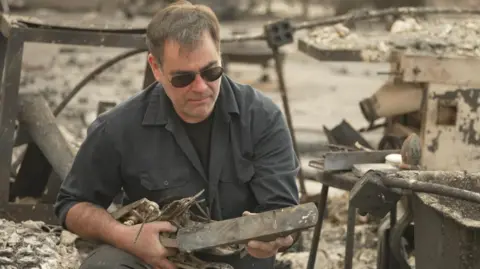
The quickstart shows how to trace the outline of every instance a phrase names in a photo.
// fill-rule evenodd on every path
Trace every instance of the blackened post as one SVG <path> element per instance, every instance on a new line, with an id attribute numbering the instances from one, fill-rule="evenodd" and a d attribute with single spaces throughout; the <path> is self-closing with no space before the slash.
<path id="1" fill-rule="evenodd" d="M 0 76 L 1 85 L 0 86 L 0 175 L 0 207 L 8 205 L 8 201 L 10 186 L 10 175 L 11 169 L 12 151 L 14 143 L 14 138 L 15 122 L 17 114 L 17 102 L 23 52 L 23 42 L 15 38 L 17 33 L 10 33 L 11 35 L 8 40 L 4 35 L 0 35 L 0 65 L 2 69 Z"/>

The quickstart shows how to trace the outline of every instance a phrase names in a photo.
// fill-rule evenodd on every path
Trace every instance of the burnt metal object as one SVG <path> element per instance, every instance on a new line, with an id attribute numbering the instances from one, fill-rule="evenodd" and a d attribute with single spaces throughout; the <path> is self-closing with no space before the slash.
<path id="1" fill-rule="evenodd" d="M 197 199 L 203 191 L 194 196 L 174 201 L 161 207 L 157 204 L 146 199 L 142 199 L 111 213 L 113 218 L 127 225 L 133 225 L 155 221 L 168 221 L 179 228 L 175 234 L 160 233 L 160 240 L 164 246 L 178 249 L 180 253 L 171 259 L 181 268 L 185 268 L 185 264 L 194 268 L 203 268 L 208 265 L 208 268 L 218 268 L 207 264 L 202 264 L 202 261 L 195 257 L 195 253 L 206 252 L 215 255 L 229 255 L 243 251 L 243 245 L 252 240 L 271 241 L 278 237 L 290 234 L 313 227 L 318 219 L 317 208 L 313 203 L 309 203 L 260 213 L 252 215 L 219 221 L 212 221 L 208 214 L 202 211 L 204 216 L 197 215 L 189 209 L 193 206 L 199 207 Z M 198 260 L 189 265 L 186 258 Z"/>
<path id="2" fill-rule="evenodd" d="M 382 218 L 387 215 L 400 199 L 402 195 L 385 186 L 382 182 L 382 175 L 375 172 L 370 171 L 368 177 L 363 177 L 362 180 L 355 184 L 350 193 L 350 204 L 356 207 L 363 216 L 366 213 Z"/>
<path id="3" fill-rule="evenodd" d="M 267 43 L 271 49 L 277 49 L 282 46 L 293 43 L 294 40 L 293 35 L 294 31 L 292 25 L 288 19 L 284 19 L 264 25 L 264 32 Z"/>
<path id="4" fill-rule="evenodd" d="M 362 151 L 340 152 L 329 152 L 325 153 L 323 163 L 324 171 L 340 171 L 351 170 L 354 164 L 377 163 L 384 163 L 387 155 L 401 152 L 398 150 L 381 150 L 379 151 Z"/>
<path id="5" fill-rule="evenodd" d="M 315 226 L 318 219 L 318 212 L 314 203 L 306 203 L 299 205 L 236 218 L 188 227 L 177 232 L 177 239 L 180 248 L 186 251 L 193 251 L 220 246 L 235 244 L 246 244 L 249 240 L 272 241 L 279 237 L 283 237 Z"/>
<path id="6" fill-rule="evenodd" d="M 12 152 L 14 145 L 15 122 L 19 108 L 18 96 L 24 43 L 27 42 L 64 44 L 147 49 L 144 40 L 145 29 L 111 28 L 104 24 L 98 25 L 79 26 L 55 25 L 51 23 L 40 22 L 31 17 L 22 17 L 4 14 L 0 15 L 0 51 L 2 75 L 0 91 L 0 135 L 0 207 L 8 217 L 17 221 L 32 219 L 44 221 L 48 224 L 57 224 L 56 218 L 53 213 L 52 204 L 43 204 L 39 203 L 27 205 L 9 202 L 10 194 L 10 179 Z M 36 160 L 41 160 L 45 163 L 47 153 L 37 150 L 33 155 L 35 160 L 23 163 L 24 169 L 28 168 L 28 163 L 40 163 Z M 27 180 L 33 183 L 23 185 L 32 188 L 37 188 L 36 193 L 41 192 L 40 184 L 33 184 L 38 179 L 31 173 Z M 41 172 L 45 175 L 52 174 L 47 169 Z"/>
<path id="7" fill-rule="evenodd" d="M 330 130 L 325 126 L 323 126 L 324 131 L 328 139 L 329 143 L 352 147 L 354 147 L 357 142 L 363 146 L 371 149 L 373 148 L 362 136 L 359 132 L 352 127 L 346 120 L 342 120 L 342 122 Z"/>

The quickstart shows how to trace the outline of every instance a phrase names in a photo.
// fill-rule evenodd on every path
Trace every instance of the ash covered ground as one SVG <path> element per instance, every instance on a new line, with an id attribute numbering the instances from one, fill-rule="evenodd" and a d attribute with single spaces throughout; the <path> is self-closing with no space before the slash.
<path id="1" fill-rule="evenodd" d="M 367 123 L 361 114 L 358 103 L 362 99 L 370 96 L 382 85 L 386 78 L 376 73 L 390 70 L 387 64 L 379 64 L 319 62 L 297 51 L 295 45 L 286 46 L 287 57 L 285 68 L 285 75 L 296 134 L 302 154 L 303 166 L 316 155 L 311 150 L 327 142 L 321 127 L 332 128 L 344 119 L 348 120 L 355 128 L 365 127 Z M 37 44 L 27 44 L 24 53 L 20 91 L 25 92 L 40 92 L 45 96 L 52 108 L 55 108 L 74 86 L 96 67 L 125 50 L 121 49 Z M 72 234 L 40 223 L 31 221 L 23 223 L 0 219 L 0 269 L 29 268 L 60 268 L 64 269 L 77 268 L 81 260 L 90 251 L 91 245 L 76 239 Z M 58 117 L 58 123 L 69 141 L 76 148 L 85 138 L 87 126 L 95 119 L 98 101 L 120 102 L 141 90 L 145 66 L 146 54 L 141 54 L 118 63 L 97 77 L 78 94 Z M 347 196 L 339 191 L 332 191 L 329 203 L 329 217 L 324 226 L 315 268 L 343 268 L 343 264 L 346 228 L 346 206 Z M 354 264 L 355 269 L 375 268 L 376 250 L 376 224 L 359 222 L 356 230 Z M 268 82 L 259 82 L 261 67 L 242 64 L 231 64 L 229 73 L 232 78 L 244 83 L 250 83 L 270 96 L 278 105 L 282 106 L 280 94 L 277 90 L 277 80 L 272 68 L 268 70 L 272 80 Z M 313 229 L 304 233 L 302 251 L 295 253 L 278 254 L 278 268 L 306 268 Z M 43 17 L 65 18 L 71 20 L 96 21 L 101 16 L 97 13 L 79 14 L 71 13 L 66 15 L 45 9 L 27 14 Z M 253 32 L 261 31 L 263 20 L 222 24 L 223 32 L 245 27 Z M 132 26 L 145 26 L 149 18 L 143 17 L 136 17 L 129 21 L 119 14 L 105 19 L 126 22 Z M 381 130 L 365 134 L 366 139 L 376 145 L 381 136 Z M 320 190 L 317 185 L 307 191 L 312 194 L 317 194 Z M 306 33 L 298 32 L 298 37 Z"/>

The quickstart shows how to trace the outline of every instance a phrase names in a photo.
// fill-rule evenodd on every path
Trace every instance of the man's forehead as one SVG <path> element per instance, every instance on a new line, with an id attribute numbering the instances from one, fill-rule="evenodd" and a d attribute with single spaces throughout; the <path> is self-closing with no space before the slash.
<path id="1" fill-rule="evenodd" d="M 166 68 L 170 71 L 196 71 L 209 66 L 213 63 L 219 63 L 219 56 L 215 46 L 210 46 L 204 42 L 204 44 L 196 44 L 196 46 L 180 46 L 177 42 L 165 43 L 164 60 L 164 64 Z"/>

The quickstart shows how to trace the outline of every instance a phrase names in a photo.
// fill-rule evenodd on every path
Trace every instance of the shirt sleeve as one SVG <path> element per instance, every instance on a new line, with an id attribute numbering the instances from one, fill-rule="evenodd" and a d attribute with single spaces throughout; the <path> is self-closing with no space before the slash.
<path id="1" fill-rule="evenodd" d="M 97 119 L 89 128 L 87 137 L 78 150 L 71 168 L 67 176 L 61 185 L 55 206 L 55 213 L 59 220 L 61 225 L 65 228 L 65 219 L 68 211 L 76 204 L 80 202 L 89 202 L 95 205 L 106 209 L 111 203 L 114 197 L 121 189 L 120 164 L 120 154 L 114 147 L 112 138 L 107 131 L 107 123 Z"/>
<path id="2" fill-rule="evenodd" d="M 251 188 L 259 204 L 255 211 L 255 213 L 287 207 L 299 204 L 299 195 L 296 183 L 296 177 L 300 167 L 299 162 L 295 153 L 290 133 L 280 109 L 272 102 L 267 101 L 263 104 L 266 106 L 257 113 L 257 120 L 254 125 L 254 141 L 253 158 L 255 173 L 251 183 Z"/>

